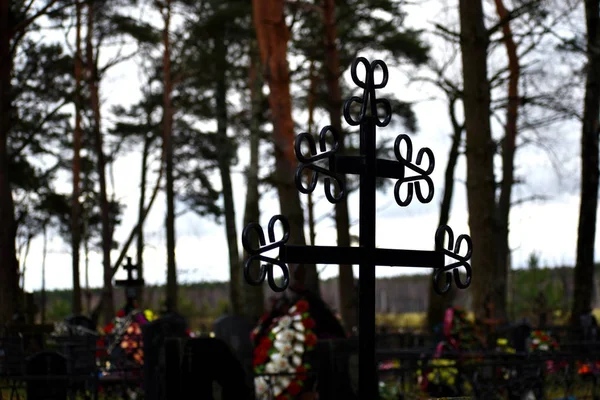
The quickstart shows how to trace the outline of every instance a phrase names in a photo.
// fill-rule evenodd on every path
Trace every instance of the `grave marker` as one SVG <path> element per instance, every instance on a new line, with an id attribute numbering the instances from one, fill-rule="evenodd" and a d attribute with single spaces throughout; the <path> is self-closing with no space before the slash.
<path id="1" fill-rule="evenodd" d="M 128 313 L 132 311 L 135 307 L 135 302 L 137 298 L 138 294 L 138 288 L 144 285 L 144 281 L 140 274 L 139 266 L 132 264 L 132 260 L 131 257 L 127 257 L 127 263 L 121 267 L 127 271 L 127 278 L 124 280 L 115 280 L 116 286 L 120 286 L 125 287 L 125 293 L 126 301 L 125 312 Z M 136 278 L 133 277 L 133 272 L 136 271 Z"/>
<path id="2" fill-rule="evenodd" d="M 253 327 L 245 318 L 239 316 L 227 315 L 218 318 L 213 325 L 213 330 L 216 339 L 221 340 L 231 347 L 235 355 L 239 360 L 245 371 L 251 385 L 252 379 L 253 344 L 250 337 Z"/>
<path id="3" fill-rule="evenodd" d="M 338 203 L 347 193 L 341 174 L 352 174 L 360 176 L 359 247 L 311 246 L 288 245 L 289 233 L 289 223 L 285 216 L 279 215 L 272 217 L 268 225 L 268 245 L 262 227 L 255 222 L 246 226 L 242 235 L 243 246 L 250 256 L 244 263 L 244 278 L 250 285 L 260 285 L 266 280 L 273 291 L 280 292 L 286 289 L 289 283 L 289 271 L 286 263 L 301 264 L 359 264 L 359 395 L 362 400 L 378 399 L 378 384 L 375 357 L 375 265 L 435 268 L 434 288 L 439 295 L 449 291 L 452 279 L 459 288 L 469 287 L 472 272 L 469 263 L 472 251 L 472 242 L 468 235 L 460 235 L 454 240 L 453 231 L 447 226 L 440 226 L 435 235 L 435 251 L 383 249 L 376 247 L 376 178 L 398 179 L 393 192 L 398 206 L 405 207 L 412 202 L 414 195 L 422 204 L 433 200 L 434 188 L 431 176 L 435 163 L 432 151 L 427 148 L 419 149 L 413 162 L 412 142 L 408 135 L 399 135 L 395 141 L 394 152 L 397 160 L 376 159 L 376 128 L 388 126 L 392 115 L 391 103 L 386 99 L 376 99 L 376 90 L 386 86 L 388 79 L 387 65 L 381 59 L 370 63 L 363 56 L 354 60 L 351 69 L 352 80 L 363 92 L 362 97 L 354 96 L 344 103 L 344 117 L 349 126 L 360 126 L 360 156 L 348 156 L 336 154 L 340 146 L 338 135 L 331 126 L 324 127 L 319 134 L 319 154 L 315 140 L 309 133 L 302 133 L 295 138 L 295 154 L 300 163 L 295 174 L 297 190 L 306 194 L 313 192 L 316 187 L 319 175 L 324 175 L 325 196 L 332 203 Z M 253 279 L 249 269 L 254 261 L 263 262 L 258 279 Z M 281 285 L 277 285 L 273 272 L 273 265 L 279 266 L 283 275 Z M 283 238 L 275 239 L 275 225 L 278 221 L 283 229 Z M 351 109 L 354 103 L 361 106 L 358 118 L 352 116 Z M 254 231 L 258 236 L 259 248 L 254 248 L 250 236 Z M 305 171 L 311 173 L 310 183 L 305 187 L 302 181 Z M 366 72 L 364 81 L 359 79 L 357 71 L 360 64 Z M 375 83 L 375 71 L 378 67 L 382 73 L 381 83 Z M 310 155 L 306 156 L 302 152 L 303 141 L 310 148 Z M 458 267 L 464 267 L 466 274 L 465 281 L 461 280 Z M 278 250 L 278 257 L 271 257 L 264 254 L 272 250 Z M 406 197 L 401 197 L 401 188 L 406 184 Z M 328 149 L 328 135 L 333 140 L 333 146 Z M 448 265 L 444 264 L 446 256 L 454 260 Z M 382 120 L 378 114 L 378 108 L 384 111 Z M 444 285 L 440 288 L 442 272 L 445 279 Z M 402 155 L 401 146 L 406 146 L 406 155 Z M 427 186 L 427 196 L 423 192 L 422 184 Z M 336 182 L 337 191 L 333 189 L 332 180 Z M 427 157 L 427 168 L 421 167 Z M 449 246 L 443 246 L 447 235 Z M 415 176 L 407 176 L 407 171 L 412 171 Z M 461 256 L 461 248 L 467 252 Z"/>
<path id="4" fill-rule="evenodd" d="M 27 381 L 26 387 L 27 397 L 28 400 L 66 400 L 68 388 L 67 373 L 67 361 L 65 357 L 57 352 L 45 351 L 36 354 L 30 357 L 27 362 L 26 371 L 27 376 L 33 378 Z"/>
<path id="5" fill-rule="evenodd" d="M 187 323 L 184 318 L 174 313 L 171 313 L 149 323 L 142 325 L 143 347 L 144 357 L 143 374 L 145 399 L 150 400 L 167 399 L 165 388 L 164 375 L 165 361 L 165 351 L 164 347 L 165 343 L 168 338 L 186 338 Z"/>

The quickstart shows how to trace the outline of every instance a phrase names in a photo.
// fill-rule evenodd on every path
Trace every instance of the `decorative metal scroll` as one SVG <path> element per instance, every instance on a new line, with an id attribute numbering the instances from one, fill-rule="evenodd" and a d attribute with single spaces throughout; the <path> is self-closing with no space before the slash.
<path id="1" fill-rule="evenodd" d="M 297 136 L 295 142 L 295 153 L 297 158 L 300 163 L 296 171 L 295 178 L 296 186 L 300 192 L 305 194 L 312 193 L 316 187 L 319 175 L 319 173 L 327 177 L 324 180 L 325 194 L 329 202 L 333 203 L 337 203 L 345 197 L 346 193 L 342 178 L 336 173 L 331 170 L 331 164 L 339 147 L 338 135 L 332 126 L 325 126 L 321 131 L 319 137 L 319 149 L 321 153 L 317 155 L 317 149 L 315 139 L 308 133 L 302 133 Z M 311 156 L 305 157 L 302 152 L 302 146 L 303 142 L 307 142 Z M 312 171 L 307 188 L 304 186 L 303 179 L 306 170 Z M 333 141 L 333 148 L 327 151 L 327 133 L 331 133 Z M 330 162 L 328 170 L 316 164 L 319 162 L 326 159 Z M 335 182 L 340 191 L 336 194 L 331 183 L 332 178 Z"/>
<path id="2" fill-rule="evenodd" d="M 289 286 L 289 270 L 285 262 L 262 254 L 275 249 L 281 249 L 289 239 L 289 222 L 283 215 L 276 215 L 269 220 L 268 229 L 268 235 L 270 244 L 266 244 L 264 232 L 261 226 L 256 223 L 250 223 L 244 229 L 242 235 L 242 241 L 244 249 L 251 255 L 244 263 L 244 275 L 245 279 L 250 285 L 257 286 L 261 285 L 267 277 L 270 288 L 277 293 L 283 291 Z M 278 265 L 283 275 L 281 286 L 277 285 L 274 275 L 273 266 Z M 278 220 L 281 222 L 283 230 L 283 237 L 279 240 L 275 240 L 275 224 Z M 257 279 L 253 278 L 251 274 L 252 262 L 259 261 L 259 274 Z M 251 240 L 252 230 L 258 235 L 259 248 L 253 248 Z M 266 264 L 260 264 L 262 262 L 266 262 Z"/>
<path id="3" fill-rule="evenodd" d="M 358 57 L 353 63 L 351 67 L 351 76 L 353 81 L 358 87 L 363 89 L 363 97 L 354 96 L 345 102 L 343 111 L 346 122 L 352 126 L 360 125 L 367 116 L 375 117 L 376 125 L 380 127 L 384 127 L 388 125 L 391 120 L 392 111 L 390 102 L 386 99 L 377 99 L 375 90 L 383 88 L 387 85 L 389 76 L 387 66 L 382 60 L 376 60 L 369 64 L 368 60 L 363 57 Z M 354 102 L 361 105 L 360 113 L 357 119 L 354 119 L 351 114 L 351 108 Z M 366 72 L 364 81 L 360 80 L 357 73 L 358 67 L 361 63 L 364 67 Z M 383 74 L 381 83 L 375 83 L 375 71 L 378 66 L 381 69 Z M 378 110 L 378 105 L 382 105 L 384 111 L 383 120 L 379 119 Z M 366 113 L 370 110 L 370 116 Z"/>

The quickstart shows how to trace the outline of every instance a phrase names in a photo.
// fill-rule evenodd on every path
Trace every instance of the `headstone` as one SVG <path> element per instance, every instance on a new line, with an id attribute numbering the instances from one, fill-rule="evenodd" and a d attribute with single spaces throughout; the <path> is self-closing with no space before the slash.
<path id="1" fill-rule="evenodd" d="M 182 366 L 180 384 L 181 382 L 180 393 L 195 393 L 196 398 L 208 400 L 215 400 L 219 398 L 223 400 L 253 400 L 252 388 L 248 384 L 248 378 L 245 370 L 229 345 L 220 339 L 203 337 L 188 340 L 185 346 L 181 362 Z M 215 392 L 220 392 L 219 397 L 214 396 Z"/>
<path id="2" fill-rule="evenodd" d="M 17 336 L 11 337 L 0 337 L 0 376 L 6 377 L 23 375 L 25 371 L 25 355 L 22 338 Z"/>
<path id="3" fill-rule="evenodd" d="M 546 297 L 542 291 L 539 291 L 534 301 L 535 303 L 535 307 L 538 318 L 538 329 L 542 329 L 546 327 L 548 323 L 548 315 L 550 311 L 547 302 Z"/>
<path id="4" fill-rule="evenodd" d="M 127 257 L 127 263 L 121 267 L 127 271 L 127 278 L 124 280 L 115 280 L 115 284 L 118 286 L 125 287 L 125 293 L 126 301 L 125 312 L 128 313 L 132 311 L 135 307 L 135 302 L 137 298 L 138 294 L 138 288 L 144 285 L 144 281 L 140 274 L 140 270 L 138 265 L 132 264 L 131 257 Z M 136 272 L 136 276 L 134 279 L 133 274 L 134 270 Z"/>
<path id="5" fill-rule="evenodd" d="M 358 342 L 357 338 L 351 338 L 349 339 L 336 339 L 322 340 L 317 343 L 316 356 L 317 385 L 320 400 L 347 399 L 358 399 Z"/>
<path id="6" fill-rule="evenodd" d="M 64 356 L 56 352 L 45 351 L 36 354 L 30 357 L 27 362 L 26 369 L 26 375 L 37 378 L 46 377 L 49 379 L 44 379 L 28 380 L 26 386 L 27 400 L 67 400 L 68 385 L 67 362 Z"/>
<path id="7" fill-rule="evenodd" d="M 514 326 L 512 331 L 512 335 L 513 347 L 516 352 L 522 353 L 528 350 L 528 342 L 532 329 L 530 325 L 526 321 L 522 321 Z"/>
<path id="8" fill-rule="evenodd" d="M 230 346 L 235 354 L 243 365 L 247 373 L 251 373 L 253 352 L 253 346 L 250 337 L 253 327 L 245 318 L 237 316 L 231 316 L 227 315 L 219 318 L 214 322 L 213 329 L 216 338 L 221 340 Z"/>
<path id="9" fill-rule="evenodd" d="M 97 334 L 96 327 L 93 322 L 89 317 L 82 315 L 76 315 L 65 318 L 65 324 L 66 324 L 70 334 L 86 334 L 93 335 Z"/>
<path id="10" fill-rule="evenodd" d="M 167 338 L 183 338 L 187 337 L 187 322 L 183 317 L 174 313 L 171 313 L 149 323 L 142 325 L 143 350 L 144 354 L 144 364 L 143 368 L 145 400 L 166 400 L 165 393 L 164 376 L 161 375 L 161 369 L 164 369 L 164 345 Z"/>

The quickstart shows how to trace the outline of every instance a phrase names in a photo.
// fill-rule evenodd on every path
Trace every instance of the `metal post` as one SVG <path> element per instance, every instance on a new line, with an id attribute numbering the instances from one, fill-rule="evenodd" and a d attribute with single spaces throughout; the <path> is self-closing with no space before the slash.
<path id="1" fill-rule="evenodd" d="M 361 263 L 359 268 L 359 399 L 378 399 L 378 383 L 375 356 L 375 289 L 376 281 L 375 277 L 374 252 L 376 244 L 376 221 L 374 217 L 376 210 L 376 182 L 375 159 L 376 140 L 375 135 L 376 127 L 373 117 L 369 116 L 363 119 L 360 126 L 360 153 L 363 163 L 363 167 L 360 174 L 359 235 L 359 245 L 370 256 L 366 257 L 370 262 Z"/>

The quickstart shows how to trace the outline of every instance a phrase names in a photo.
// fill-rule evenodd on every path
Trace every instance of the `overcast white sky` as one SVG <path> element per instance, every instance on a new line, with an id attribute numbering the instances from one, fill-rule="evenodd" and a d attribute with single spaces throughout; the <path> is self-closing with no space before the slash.
<path id="1" fill-rule="evenodd" d="M 530 254 L 537 251 L 543 264 L 550 266 L 574 264 L 579 202 L 579 123 L 569 123 L 554 127 L 543 135 L 546 139 L 545 146 L 551 151 L 542 151 L 539 147 L 528 146 L 517 152 L 517 175 L 526 181 L 514 189 L 513 200 L 541 195 L 549 197 L 544 201 L 528 202 L 511 210 L 510 242 L 514 267 L 524 266 Z M 445 103 L 439 92 L 424 84 L 408 84 L 408 69 L 391 69 L 387 90 L 396 91 L 403 100 L 416 102 L 414 109 L 418 117 L 419 132 L 411 137 L 416 151 L 423 146 L 432 148 L 437 161 L 433 177 L 436 190 L 434 200 L 426 205 L 414 204 L 406 208 L 397 207 L 392 190 L 377 195 L 377 246 L 387 248 L 433 249 L 443 185 L 443 177 L 450 141 L 450 126 Z M 179 218 L 176 225 L 177 243 L 176 258 L 180 282 L 227 280 L 229 276 L 224 226 L 188 213 Z M 114 167 L 116 197 L 126 205 L 121 225 L 116 228 L 115 239 L 122 244 L 137 220 L 140 150 L 117 160 Z M 164 283 L 166 275 L 166 258 L 164 229 L 165 199 L 161 193 L 146 221 L 145 279 L 148 284 Z M 134 61 L 112 68 L 100 91 L 107 110 L 111 104 L 127 105 L 135 102 L 139 95 L 139 74 Z M 70 247 L 56 236 L 48 244 L 46 285 L 48 289 L 72 287 Z M 422 6 L 410 6 L 408 22 L 412 26 L 430 28 L 433 20 L 452 26 L 455 22 L 454 15 L 438 5 L 454 3 L 425 1 Z M 468 218 L 465 187 L 465 159 L 461 158 L 456 171 L 457 180 L 450 222 L 455 234 L 468 233 Z M 247 148 L 241 147 L 240 164 L 234 167 L 233 184 L 240 249 L 245 190 L 244 176 L 240 174 L 247 162 Z M 26 288 L 34 291 L 41 287 L 42 239 L 33 242 L 27 261 Z M 335 245 L 336 237 L 333 220 L 324 218 L 317 227 L 317 245 Z M 261 225 L 278 212 L 277 193 L 273 190 L 264 194 L 261 204 Z M 96 287 L 102 284 L 101 255 L 93 252 L 90 256 L 90 283 Z M 412 269 L 378 267 L 377 276 L 385 276 L 416 272 Z M 433 57 L 443 60 L 450 56 L 451 49 L 435 40 Z M 349 197 L 351 220 L 357 221 L 358 194 Z M 321 276 L 325 278 L 337 275 L 338 266 L 320 266 Z M 316 215 L 320 216 L 332 210 L 332 206 L 324 199 L 318 204 Z M 404 132 L 389 127 L 378 130 L 380 136 L 394 137 Z M 321 182 L 314 193 L 322 197 L 323 191 Z M 484 270 L 474 269 L 474 280 Z M 135 258 L 135 249 L 133 245 L 128 254 Z M 353 225 L 352 233 L 358 235 L 358 225 Z M 328 124 L 327 119 L 321 119 L 318 126 Z M 114 251 L 112 257 L 113 263 L 120 251 Z M 556 169 L 553 162 L 563 163 Z M 297 116 L 297 122 L 307 124 Z M 306 195 L 300 197 L 306 203 Z M 82 285 L 84 267 L 82 262 Z"/>

